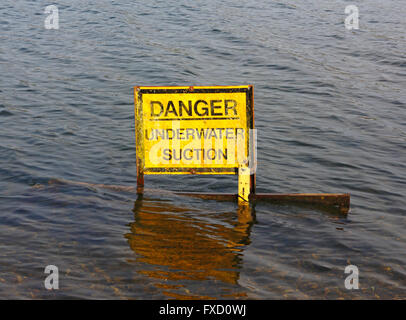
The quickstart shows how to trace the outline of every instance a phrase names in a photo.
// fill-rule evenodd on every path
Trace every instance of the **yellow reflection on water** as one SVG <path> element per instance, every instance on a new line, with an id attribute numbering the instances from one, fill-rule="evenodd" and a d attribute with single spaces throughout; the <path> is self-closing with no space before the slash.
<path id="1" fill-rule="evenodd" d="M 173 298 L 211 298 L 207 296 L 195 295 L 187 288 L 188 280 L 194 280 L 199 282 L 200 286 L 204 286 L 204 281 L 213 280 L 233 285 L 238 284 L 239 272 L 242 261 L 242 253 L 244 249 L 250 242 L 249 238 L 254 214 L 253 209 L 248 206 L 238 207 L 237 214 L 229 213 L 218 216 L 194 209 L 176 206 L 169 202 L 157 201 L 139 198 L 134 204 L 134 222 L 130 223 L 130 232 L 125 235 L 131 248 L 138 256 L 138 262 L 146 263 L 146 269 L 139 272 L 159 282 L 155 286 L 162 289 L 162 293 Z M 183 288 L 182 293 L 179 292 L 179 288 Z"/>

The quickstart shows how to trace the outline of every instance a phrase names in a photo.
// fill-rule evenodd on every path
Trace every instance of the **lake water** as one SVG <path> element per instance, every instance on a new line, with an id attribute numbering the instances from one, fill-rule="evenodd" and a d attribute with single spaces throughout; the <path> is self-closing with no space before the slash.
<path id="1" fill-rule="evenodd" d="M 44 26 L 46 4 L 39 1 L 3 1 L 0 10 L 0 298 L 73 298 L 178 299 L 201 298 L 230 299 L 406 299 L 406 210 L 406 87 L 405 2 L 400 0 L 353 2 L 359 6 L 360 19 L 359 30 L 347 30 L 344 25 L 346 1 L 197 1 L 156 1 L 147 4 L 139 1 L 69 1 L 56 1 L 59 9 L 59 30 L 46 30 Z M 252 224 L 240 213 L 237 203 L 198 200 L 174 195 L 163 190 L 215 192 L 237 192 L 236 176 L 146 176 L 147 192 L 142 200 L 130 192 L 77 183 L 62 183 L 61 179 L 92 184 L 136 186 L 133 85 L 241 85 L 254 84 L 256 127 L 258 131 L 257 192 L 350 192 L 351 212 L 345 216 L 313 208 L 257 202 L 251 209 L 256 219 Z M 345 266 L 352 264 L 359 268 L 359 290 L 345 290 Z M 59 267 L 59 290 L 47 291 L 44 287 L 46 265 Z"/>

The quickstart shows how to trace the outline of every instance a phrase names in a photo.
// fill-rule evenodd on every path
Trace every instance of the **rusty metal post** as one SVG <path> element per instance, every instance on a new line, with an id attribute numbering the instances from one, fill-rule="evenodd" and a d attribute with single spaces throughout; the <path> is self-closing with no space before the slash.
<path id="1" fill-rule="evenodd" d="M 241 204 L 248 204 L 249 202 L 249 197 L 251 189 L 251 179 L 250 170 L 247 166 L 243 165 L 239 167 L 238 172 L 238 203 Z"/>
<path id="2" fill-rule="evenodd" d="M 135 129 L 136 151 L 136 157 L 137 179 L 137 194 L 143 194 L 144 190 L 144 160 L 145 154 L 143 142 L 144 139 L 143 134 L 143 116 L 142 111 L 141 102 L 138 96 L 140 89 L 139 87 L 134 87 L 134 103 L 135 125 Z"/>
<path id="3" fill-rule="evenodd" d="M 144 174 L 141 163 L 140 162 L 142 161 L 137 161 L 137 194 L 142 195 L 144 192 Z"/>

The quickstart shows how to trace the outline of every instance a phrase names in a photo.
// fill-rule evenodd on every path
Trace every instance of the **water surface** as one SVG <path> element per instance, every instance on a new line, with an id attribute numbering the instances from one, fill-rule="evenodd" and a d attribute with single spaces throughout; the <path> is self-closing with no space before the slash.
<path id="1" fill-rule="evenodd" d="M 346 1 L 221 1 L 156 1 L 147 4 L 139 1 L 58 1 L 60 30 L 44 29 L 45 4 L 37 1 L 11 1 L 0 6 L 0 298 L 65 298 L 186 299 L 190 298 L 243 299 L 379 299 L 406 298 L 405 239 L 406 139 L 406 88 L 405 3 L 399 0 L 380 1 L 372 0 L 360 3 L 360 30 L 347 31 L 344 26 Z M 236 192 L 236 176 L 146 176 L 146 186 L 152 189 L 140 200 L 134 193 L 88 185 L 55 182 L 62 179 L 97 184 L 136 186 L 134 121 L 132 87 L 136 85 L 235 85 L 253 84 L 255 88 L 255 123 L 258 130 L 258 161 L 257 184 L 258 192 L 351 192 L 351 212 L 347 217 L 311 208 L 258 203 L 250 209 L 256 220 L 251 224 L 235 203 L 184 198 L 158 190 Z M 60 272 L 60 290 L 49 292 L 43 286 L 45 265 L 57 265 Z M 344 288 L 344 268 L 351 263 L 359 267 L 361 289 L 350 291 Z"/>

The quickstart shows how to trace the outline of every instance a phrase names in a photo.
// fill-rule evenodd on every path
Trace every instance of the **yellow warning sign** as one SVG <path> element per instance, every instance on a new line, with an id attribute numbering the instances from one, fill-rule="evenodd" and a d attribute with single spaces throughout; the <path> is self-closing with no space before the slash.
<path id="1" fill-rule="evenodd" d="M 250 150 L 250 129 L 254 128 L 253 105 L 253 86 L 216 86 L 214 87 L 135 87 L 135 118 L 137 157 L 137 169 L 139 173 L 152 174 L 237 174 L 239 165 L 247 164 Z"/>

